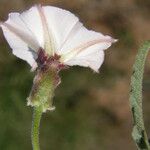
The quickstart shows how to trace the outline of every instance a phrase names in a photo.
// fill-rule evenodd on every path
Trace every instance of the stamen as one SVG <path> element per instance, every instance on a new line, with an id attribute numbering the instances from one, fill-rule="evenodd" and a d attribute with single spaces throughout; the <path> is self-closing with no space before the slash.
<path id="1" fill-rule="evenodd" d="M 38 43 L 35 39 L 31 37 L 32 36 L 23 31 L 5 22 L 3 24 L 1 21 L 0 25 L 5 27 L 18 37 L 26 43 L 30 48 L 36 52 L 37 52 L 39 48 L 39 44 Z"/>
<path id="2" fill-rule="evenodd" d="M 48 26 L 48 24 L 45 16 L 44 11 L 41 5 L 37 5 L 37 9 L 41 18 L 41 20 L 43 28 L 43 32 L 44 36 L 43 34 L 44 38 L 44 48 L 45 50 L 48 54 L 53 56 L 55 51 L 55 46 L 52 32 Z"/>
<path id="3" fill-rule="evenodd" d="M 86 43 L 82 44 L 79 46 L 73 49 L 67 53 L 62 55 L 60 60 L 64 62 L 65 62 L 76 56 L 78 54 L 84 50 L 92 46 L 97 44 L 106 42 L 107 43 L 113 43 L 117 41 L 118 40 L 110 38 L 108 39 L 99 39 L 90 41 Z"/>

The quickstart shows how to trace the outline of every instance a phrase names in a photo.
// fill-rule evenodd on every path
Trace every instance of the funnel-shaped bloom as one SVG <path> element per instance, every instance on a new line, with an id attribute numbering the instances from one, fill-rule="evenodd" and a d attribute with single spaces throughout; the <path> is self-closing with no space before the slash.
<path id="1" fill-rule="evenodd" d="M 103 62 L 104 58 L 104 50 L 111 46 L 112 43 L 116 41 L 109 36 L 104 36 L 103 34 L 92 31 L 85 28 L 82 24 L 77 17 L 70 12 L 56 7 L 48 6 L 43 7 L 39 5 L 40 6 L 35 6 L 28 10 L 22 13 L 10 13 L 7 21 L 3 23 L 0 23 L 5 37 L 13 51 L 13 54 L 22 59 L 26 61 L 31 65 L 32 69 L 36 69 L 37 66 L 41 66 L 48 62 L 47 60 L 50 58 L 57 59 L 58 62 L 63 65 L 72 66 L 77 65 L 86 67 L 90 67 L 92 69 L 97 72 Z"/>
<path id="2" fill-rule="evenodd" d="M 9 44 L 12 49 L 14 55 L 28 62 L 31 66 L 32 70 L 36 70 L 36 75 L 33 82 L 33 86 L 30 94 L 28 98 L 28 105 L 40 108 L 43 113 L 47 110 L 53 110 L 52 102 L 55 89 L 60 82 L 59 71 L 67 66 L 72 66 L 77 65 L 86 67 L 90 67 L 92 69 L 97 72 L 103 62 L 104 58 L 104 50 L 111 46 L 112 43 L 116 41 L 109 36 L 104 36 L 103 34 L 88 30 L 82 24 L 77 17 L 68 11 L 59 8 L 48 6 L 43 7 L 38 5 L 22 13 L 10 13 L 7 21 L 0 24 L 2 28 L 5 37 Z"/>

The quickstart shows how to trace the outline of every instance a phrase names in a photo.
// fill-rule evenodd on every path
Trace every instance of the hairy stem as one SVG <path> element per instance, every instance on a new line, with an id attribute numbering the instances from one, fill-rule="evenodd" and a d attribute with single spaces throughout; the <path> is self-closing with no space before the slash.
<path id="1" fill-rule="evenodd" d="M 132 135 L 134 140 L 136 144 L 138 149 L 141 150 L 150 150 L 150 146 L 148 140 L 147 134 L 145 129 L 143 116 L 142 101 L 142 86 L 144 70 L 145 61 L 148 53 L 148 51 L 150 48 L 150 42 L 148 41 L 144 43 L 139 50 L 137 55 L 136 58 L 135 62 L 133 66 L 133 71 L 131 79 L 131 85 L 130 98 L 130 102 L 133 118 L 133 130 Z"/>
<path id="2" fill-rule="evenodd" d="M 39 137 L 40 122 L 42 115 L 42 109 L 39 107 L 34 107 L 33 118 L 32 124 L 32 128 L 31 137 L 33 150 L 40 150 Z"/>

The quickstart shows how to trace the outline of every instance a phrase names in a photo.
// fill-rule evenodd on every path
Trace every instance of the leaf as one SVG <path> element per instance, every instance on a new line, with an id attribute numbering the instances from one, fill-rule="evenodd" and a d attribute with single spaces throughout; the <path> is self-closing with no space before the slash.
<path id="1" fill-rule="evenodd" d="M 131 84 L 130 99 L 130 103 L 132 112 L 133 120 L 133 127 L 132 136 L 139 150 L 150 150 L 150 147 L 147 136 L 144 124 L 143 112 L 142 105 L 142 85 L 144 70 L 145 61 L 148 53 L 148 51 L 150 48 L 150 41 L 146 41 L 141 47 L 139 50 L 135 60 L 135 62 L 133 66 L 133 72 L 131 78 Z"/>

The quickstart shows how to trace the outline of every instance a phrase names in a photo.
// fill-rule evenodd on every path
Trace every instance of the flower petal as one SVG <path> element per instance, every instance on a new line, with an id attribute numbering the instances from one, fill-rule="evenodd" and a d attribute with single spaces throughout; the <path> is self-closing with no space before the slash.
<path id="1" fill-rule="evenodd" d="M 103 34 L 92 31 L 89 30 L 82 26 L 76 33 L 73 37 L 69 39 L 61 50 L 60 52 L 61 56 L 61 62 L 62 62 L 68 65 L 78 65 L 92 68 L 94 70 L 97 72 L 103 61 L 103 50 L 104 50 L 110 47 L 112 43 L 117 42 L 109 36 L 104 36 Z"/>
<path id="2" fill-rule="evenodd" d="M 104 36 L 103 34 L 93 31 L 87 29 L 83 26 L 81 26 L 76 32 L 72 38 L 69 38 L 69 39 L 65 44 L 61 50 L 59 51 L 60 55 L 64 55 L 68 53 L 69 52 L 80 49 L 80 47 L 83 47 L 83 51 L 85 46 L 85 50 L 88 44 L 89 46 L 89 42 L 91 46 L 93 40 L 93 44 L 98 44 L 99 43 L 101 48 L 99 49 L 103 50 L 107 49 L 111 44 L 112 43 L 116 41 L 109 36 Z M 96 42 L 94 43 L 94 41 L 98 41 Z"/>
<path id="3" fill-rule="evenodd" d="M 41 19 L 39 12 L 37 8 L 37 6 L 33 6 L 35 7 L 32 7 L 28 10 L 23 12 L 23 13 L 20 14 L 20 17 L 26 25 L 32 32 L 35 36 L 38 42 L 39 42 L 40 48 L 41 46 L 44 50 L 44 34 L 43 27 Z"/>
<path id="4" fill-rule="evenodd" d="M 89 54 L 85 56 L 79 56 L 79 55 L 72 59 L 64 63 L 67 65 L 72 66 L 77 65 L 85 67 L 89 67 L 95 71 L 96 72 L 98 72 L 100 67 L 101 67 L 102 64 L 104 60 L 104 51 L 96 51 L 93 53 Z"/>
<path id="5" fill-rule="evenodd" d="M 50 6 L 47 6 L 43 7 L 43 8 L 45 15 L 46 19 L 47 17 L 47 22 L 49 26 L 49 30 L 51 30 L 53 32 L 54 38 L 56 42 L 56 51 L 58 52 L 64 44 L 66 40 L 67 39 L 71 37 L 70 32 L 75 31 L 73 30 L 77 28 L 75 27 L 79 25 L 78 24 L 82 25 L 79 21 L 78 17 L 75 16 L 75 15 L 68 11 L 55 7 Z"/>
<path id="6" fill-rule="evenodd" d="M 13 54 L 22 59 L 27 61 L 31 66 L 36 63 L 35 61 L 36 53 L 34 53 L 38 50 L 39 46 L 39 45 L 35 38 L 22 21 L 19 16 L 21 15 L 18 13 L 10 13 L 9 16 L 8 20 L 4 23 L 1 23 L 0 25 L 2 28 L 4 35 L 6 39 L 13 51 Z"/>
<path id="7" fill-rule="evenodd" d="M 46 53 L 50 55 L 48 56 L 54 56 L 56 48 L 55 45 L 56 47 L 56 43 L 54 38 L 53 33 L 50 27 L 49 27 L 47 22 L 48 18 L 46 18 L 43 7 L 40 5 L 35 6 L 37 7 L 41 20 L 42 24 L 43 31 L 44 43 L 44 48 L 45 52 L 48 52 Z"/>

